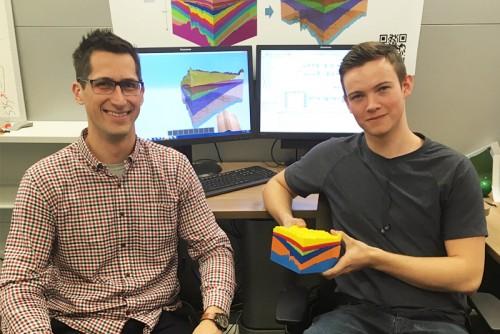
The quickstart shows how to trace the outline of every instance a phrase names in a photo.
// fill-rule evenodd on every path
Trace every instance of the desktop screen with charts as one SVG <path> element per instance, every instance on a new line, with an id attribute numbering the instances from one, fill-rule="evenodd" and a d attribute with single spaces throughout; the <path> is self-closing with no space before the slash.
<path id="1" fill-rule="evenodd" d="M 156 141 L 191 142 L 216 141 L 223 138 L 233 138 L 246 135 L 251 133 L 251 86 L 252 80 L 251 47 L 231 48 L 150 48 L 138 49 L 145 88 L 144 100 L 139 118 L 136 122 L 136 130 L 139 137 Z"/>
<path id="2" fill-rule="evenodd" d="M 285 138 L 312 138 L 320 134 L 324 137 L 362 132 L 360 128 L 344 102 L 342 89 L 338 72 L 339 67 L 344 56 L 348 53 L 351 46 L 259 46 L 257 52 L 258 62 L 258 79 L 260 103 L 260 133 Z"/>

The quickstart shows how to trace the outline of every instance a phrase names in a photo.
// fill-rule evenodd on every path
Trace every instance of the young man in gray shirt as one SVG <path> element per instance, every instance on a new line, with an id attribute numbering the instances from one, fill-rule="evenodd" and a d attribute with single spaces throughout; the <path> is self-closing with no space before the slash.
<path id="1" fill-rule="evenodd" d="M 350 137 L 331 139 L 317 146 L 297 162 L 270 180 L 264 191 L 265 206 L 281 226 L 305 225 L 304 221 L 293 217 L 291 210 L 291 198 L 321 192 L 326 196 L 332 210 L 333 230 L 343 234 L 345 253 L 334 267 L 323 273 L 326 278 L 336 280 L 338 293 L 343 296 L 344 303 L 330 312 L 317 316 L 306 334 L 321 333 L 467 333 L 465 325 L 467 312 L 466 295 L 474 292 L 479 287 L 483 272 L 486 228 L 478 176 L 467 158 L 446 147 L 410 130 L 407 122 L 405 103 L 413 88 L 413 77 L 408 75 L 400 55 L 394 47 L 374 42 L 367 42 L 355 46 L 344 59 L 339 70 L 347 106 L 364 132 Z"/>

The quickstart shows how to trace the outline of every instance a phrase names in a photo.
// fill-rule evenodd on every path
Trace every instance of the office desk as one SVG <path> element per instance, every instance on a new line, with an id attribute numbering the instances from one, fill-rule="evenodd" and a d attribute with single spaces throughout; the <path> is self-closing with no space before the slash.
<path id="1" fill-rule="evenodd" d="M 210 208 L 214 213 L 217 219 L 273 219 L 265 209 L 262 197 L 263 185 L 253 187 L 208 198 L 207 201 Z M 306 198 L 296 197 L 293 201 L 292 208 L 296 216 L 302 218 L 314 218 L 316 213 L 318 196 L 315 194 Z M 253 165 L 258 165 L 278 171 L 284 168 L 272 168 L 263 163 L 238 162 L 222 163 L 223 171 L 247 167 Z"/>
<path id="2" fill-rule="evenodd" d="M 488 232 L 489 236 L 486 240 L 486 248 L 488 253 L 496 262 L 500 264 L 500 203 L 496 203 L 497 207 L 490 207 L 489 213 L 486 217 L 488 228 Z M 490 206 L 487 203 L 486 206 Z"/>
<path id="3" fill-rule="evenodd" d="M 260 185 L 208 198 L 208 204 L 218 220 L 232 219 L 246 221 L 251 221 L 251 223 L 238 224 L 238 230 L 241 231 L 239 263 L 243 263 L 241 270 L 243 291 L 245 295 L 243 305 L 243 311 L 239 321 L 239 334 L 269 334 L 284 333 L 283 326 L 275 322 L 274 313 L 277 296 L 282 287 L 292 278 L 292 272 L 285 269 L 269 260 L 272 231 L 276 223 L 265 209 L 262 197 L 264 185 Z M 297 197 L 293 200 L 292 208 L 296 216 L 306 219 L 315 217 L 317 208 L 318 195 L 311 195 L 306 198 Z M 247 167 L 253 165 L 258 165 L 278 171 L 283 168 L 272 168 L 263 163 L 222 163 L 223 171 Z M 269 277 L 274 277 L 270 282 Z"/>

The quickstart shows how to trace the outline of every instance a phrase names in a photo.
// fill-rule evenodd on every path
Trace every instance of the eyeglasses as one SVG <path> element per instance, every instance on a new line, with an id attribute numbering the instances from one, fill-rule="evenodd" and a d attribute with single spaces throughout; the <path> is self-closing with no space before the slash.
<path id="1" fill-rule="evenodd" d="M 120 81 L 115 81 L 108 78 L 87 79 L 77 78 L 77 81 L 81 83 L 90 83 L 92 90 L 95 94 L 104 95 L 110 95 L 114 92 L 117 85 L 119 86 L 123 95 L 129 96 L 133 96 L 138 95 L 142 90 L 145 84 L 141 81 L 132 80 L 128 79 Z"/>

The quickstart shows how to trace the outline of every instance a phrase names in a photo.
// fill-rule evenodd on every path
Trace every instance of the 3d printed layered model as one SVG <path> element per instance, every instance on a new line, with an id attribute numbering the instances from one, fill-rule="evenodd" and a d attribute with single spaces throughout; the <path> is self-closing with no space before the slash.
<path id="1" fill-rule="evenodd" d="M 294 226 L 288 227 L 278 226 L 273 229 L 271 252 L 271 260 L 295 272 L 304 274 L 309 273 L 317 273 L 322 272 L 334 266 L 337 262 L 340 253 L 341 245 L 341 234 L 334 235 L 324 231 L 307 229 L 302 227 Z"/>
<path id="2" fill-rule="evenodd" d="M 190 69 L 186 75 L 182 79 L 181 85 L 183 100 L 188 110 L 193 125 L 196 129 L 207 120 L 231 105 L 242 101 L 243 91 L 243 78 L 244 74 L 242 69 L 238 73 L 218 72 L 212 72 L 200 70 L 194 70 Z M 234 115 L 234 119 L 237 123 L 238 121 Z"/>
<path id="3" fill-rule="evenodd" d="M 257 35 L 257 0 L 172 0 L 172 11 L 173 33 L 178 36 L 197 44 L 201 46 L 229 46 L 253 37 Z"/>
<path id="4" fill-rule="evenodd" d="M 329 44 L 337 36 L 350 25 L 359 18 L 366 15 L 368 0 L 281 0 L 281 12 L 282 20 L 290 24 L 300 22 L 301 28 L 307 28 L 312 35 L 316 38 L 319 44 Z"/>

